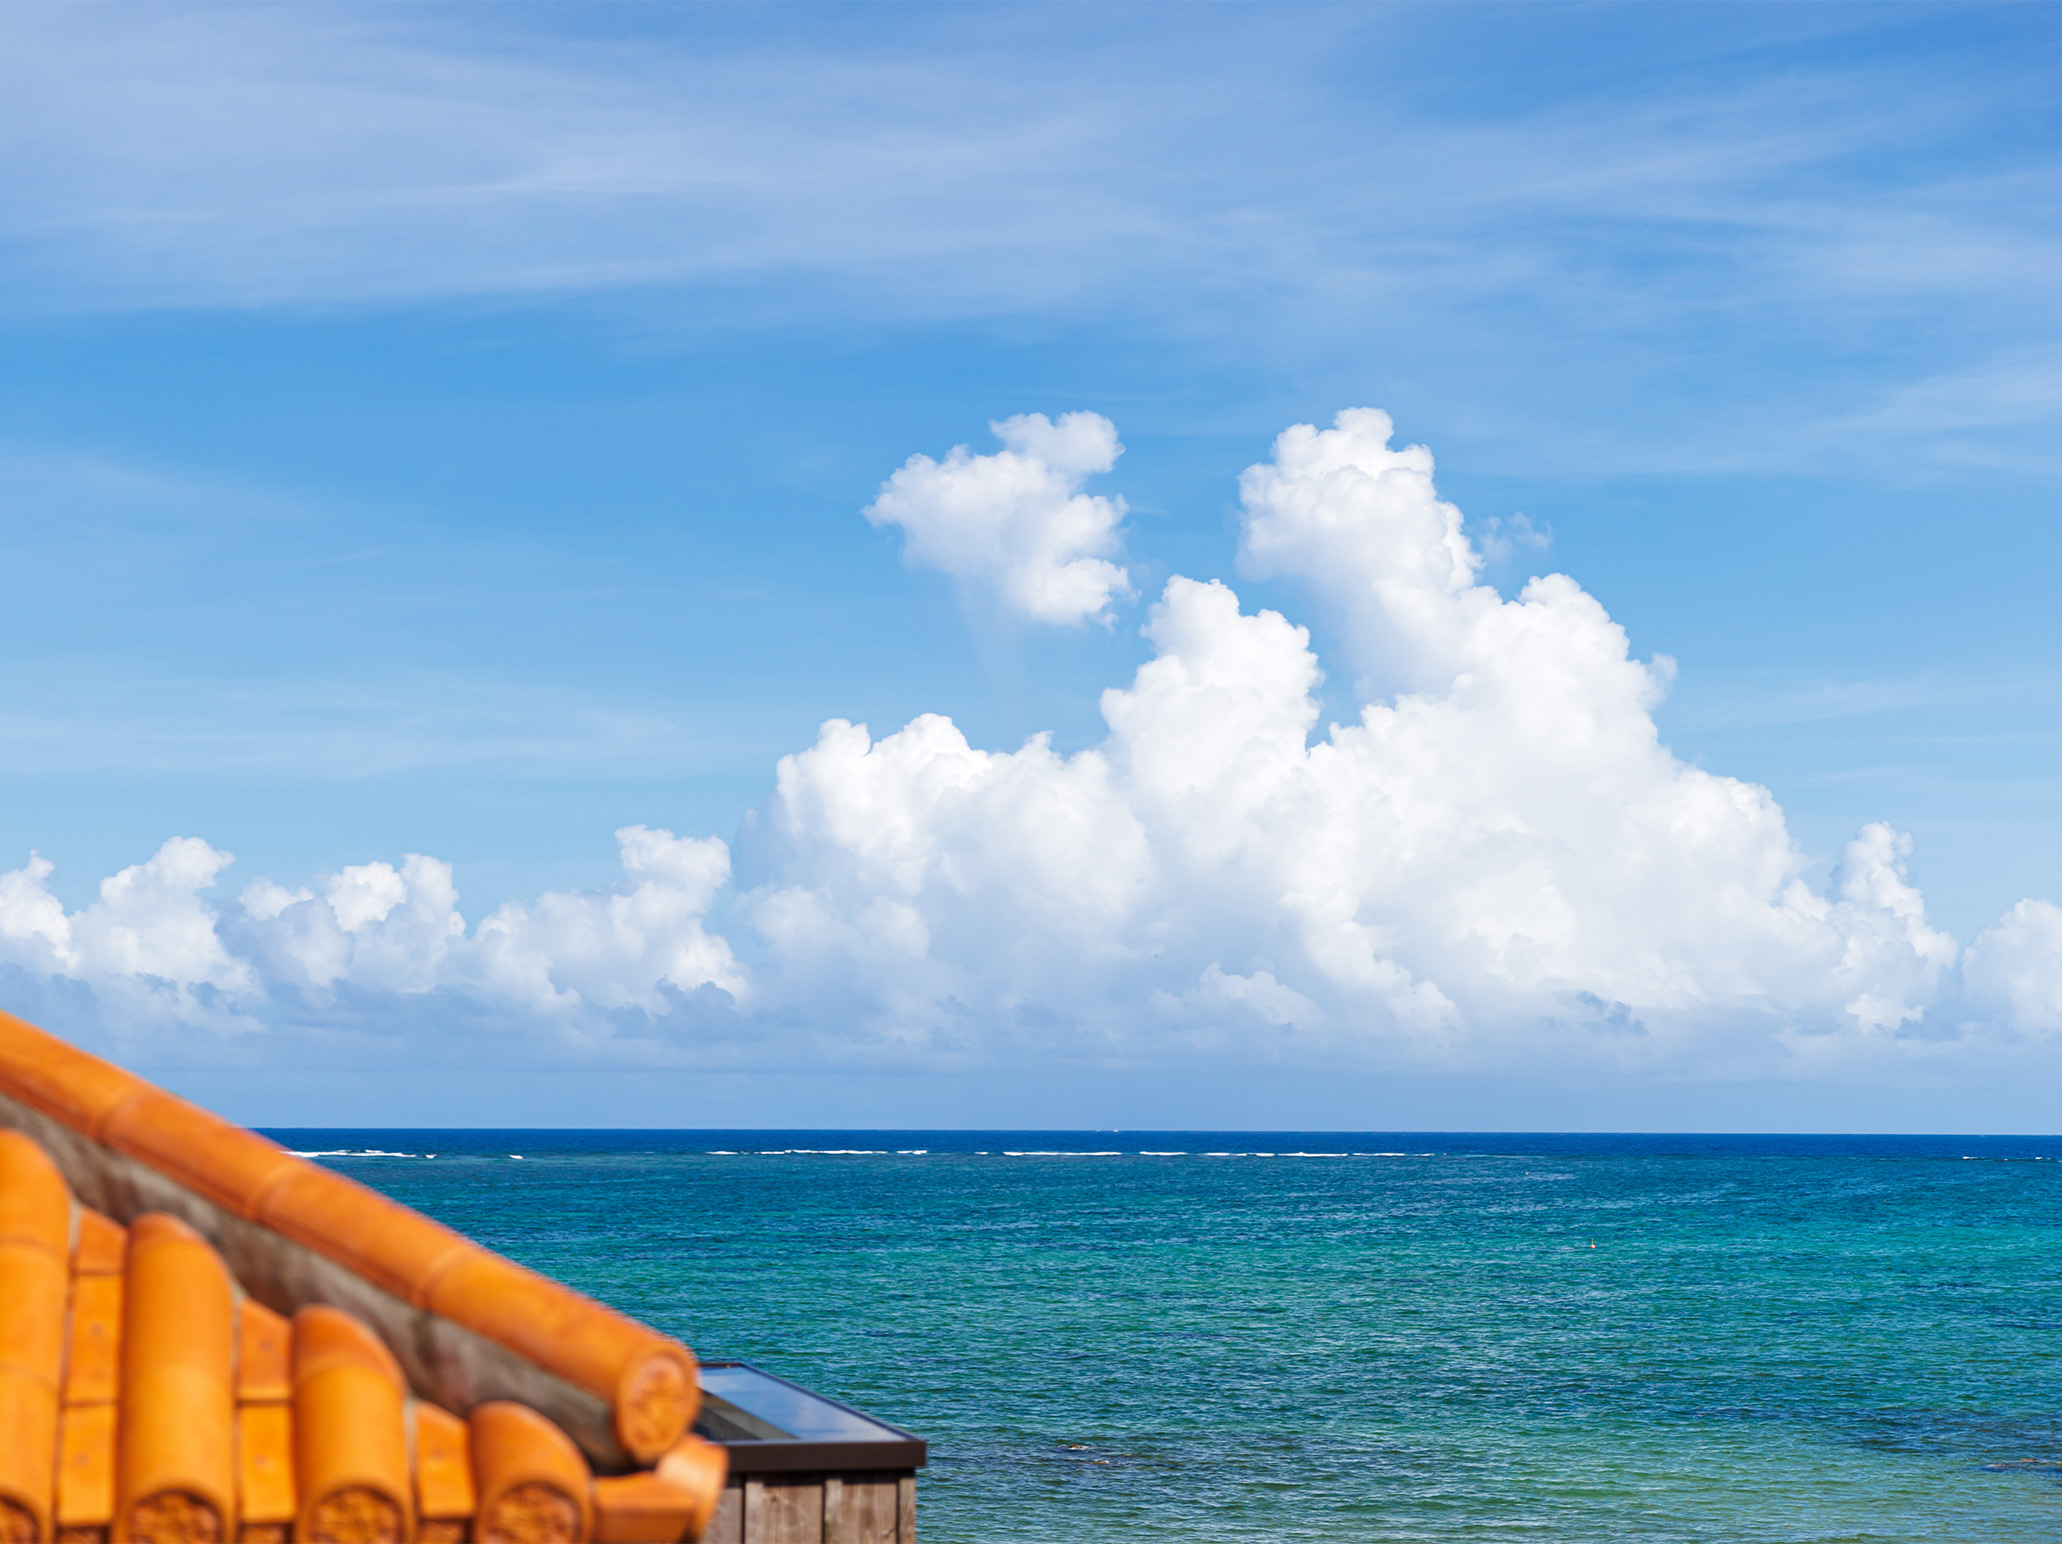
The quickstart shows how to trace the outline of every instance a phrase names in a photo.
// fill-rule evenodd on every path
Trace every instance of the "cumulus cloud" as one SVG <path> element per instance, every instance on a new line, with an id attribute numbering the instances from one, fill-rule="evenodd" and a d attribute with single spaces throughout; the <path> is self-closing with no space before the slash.
<path id="1" fill-rule="evenodd" d="M 55 974 L 84 978 L 148 978 L 181 989 L 209 987 L 235 992 L 250 990 L 256 981 L 247 963 L 230 956 L 217 932 L 215 911 L 200 896 L 234 858 L 195 838 L 174 838 L 144 863 L 131 866 L 100 882 L 98 901 L 71 915 L 46 887 L 54 866 L 34 853 L 23 868 L 0 876 L 0 947 L 11 960 Z"/>
<path id="2" fill-rule="evenodd" d="M 2046 900 L 2025 899 L 2017 904 L 1996 924 L 1979 935 L 1968 950 L 1962 967 L 1969 1006 L 1977 1013 L 1999 1019 L 2015 1031 L 2034 1037 L 2050 1037 L 2062 1031 L 2062 908 Z"/>
<path id="3" fill-rule="evenodd" d="M 0 963 L 31 974 L 73 979 L 97 990 L 120 1028 L 163 1017 L 199 1028 L 245 1030 L 286 1019 L 301 1023 L 357 1018 L 365 1002 L 425 997 L 487 1005 L 509 1015 L 514 1032 L 570 1026 L 583 1031 L 623 1010 L 662 1016 L 699 991 L 733 1002 L 747 991 L 748 976 L 724 940 L 705 931 L 702 917 L 729 876 L 728 845 L 633 825 L 616 832 L 624 879 L 605 891 L 548 893 L 529 904 L 506 903 L 469 928 L 449 864 L 421 855 L 342 868 L 316 892 L 257 879 L 234 904 L 216 904 L 205 895 L 232 857 L 190 837 L 168 841 L 156 856 L 103 882 L 100 902 L 70 915 L 47 887 L 53 866 L 39 857 L 0 878 Z"/>
<path id="4" fill-rule="evenodd" d="M 1422 446 L 1395 447 L 1386 415 L 1360 410 L 1287 431 L 1242 480 L 1242 564 L 1301 584 L 1336 619 L 1359 707 L 1346 721 L 1320 724 L 1324 670 L 1306 629 L 1275 610 L 1248 610 L 1224 582 L 1170 578 L 1143 624 L 1153 657 L 1100 699 L 1106 737 L 1069 756 L 1040 736 L 1013 750 L 981 749 L 936 713 L 882 736 L 840 719 L 778 765 L 772 795 L 745 820 L 734 875 L 727 845 L 632 825 L 618 832 L 623 880 L 604 891 L 554 893 L 466 922 L 449 866 L 424 856 L 344 868 L 314 889 L 253 882 L 235 904 L 205 898 L 229 857 L 188 839 L 104 883 L 99 901 L 72 915 L 51 895 L 41 858 L 0 879 L 0 951 L 17 969 L 106 989 L 139 982 L 191 1023 L 247 1027 L 364 1002 L 465 1004 L 604 1056 L 627 1044 L 704 1061 L 802 1037 L 818 1057 L 939 1067 L 1054 1054 L 1118 1064 L 1195 1057 L 1452 1069 L 1574 1067 L 1750 1077 L 1928 1063 L 1968 1047 L 2062 1031 L 2062 908 L 2029 900 L 1963 951 L 1932 924 L 1905 870 L 1910 839 L 1880 823 L 1862 829 L 1820 886 L 1768 789 L 1683 763 L 1661 741 L 1653 716 L 1673 666 L 1635 657 L 1623 629 L 1569 576 L 1543 575 L 1509 598 L 1479 581 L 1481 563 Z M 1118 571 L 1064 577 L 1115 529 L 1122 506 L 1080 495 L 1080 478 L 1115 461 L 1115 429 L 1094 415 L 1008 420 L 997 456 L 911 460 L 868 514 L 902 526 L 924 561 L 1013 594 L 1030 614 L 1073 621 L 1108 609 Z"/>
<path id="5" fill-rule="evenodd" d="M 1119 551 L 1118 526 L 1126 509 L 1121 499 L 1083 494 L 1080 488 L 1090 475 L 1110 472 L 1123 449 L 1111 421 L 1091 412 L 1073 412 L 1050 421 L 1044 414 L 1019 415 L 990 426 L 1005 448 L 993 454 L 975 455 L 964 445 L 953 448 L 942 463 L 918 453 L 890 477 L 865 513 L 876 527 L 895 525 L 905 533 L 904 559 L 913 565 L 933 567 L 991 595 L 1006 607 L 1036 621 L 1065 625 L 1109 618 L 1114 600 L 1133 594 L 1123 567 L 1109 560 Z"/>

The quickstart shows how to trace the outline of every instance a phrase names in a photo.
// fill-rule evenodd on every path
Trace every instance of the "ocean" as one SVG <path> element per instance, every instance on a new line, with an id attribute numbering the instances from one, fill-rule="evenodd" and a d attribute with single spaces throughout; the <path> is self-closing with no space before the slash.
<path id="1" fill-rule="evenodd" d="M 1137 1544 L 1140 1540 L 2055 1541 L 2062 1525 L 2062 1138 L 1631 1136 L 1162 1132 L 289 1131 L 270 1135 L 681 1338 L 701 1356 L 743 1358 L 928 1438 L 918 1520 L 926 1544 Z"/>

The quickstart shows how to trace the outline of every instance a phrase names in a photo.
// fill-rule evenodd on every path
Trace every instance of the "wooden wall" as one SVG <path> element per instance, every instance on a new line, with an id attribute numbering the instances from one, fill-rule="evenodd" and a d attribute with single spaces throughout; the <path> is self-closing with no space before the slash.
<path id="1" fill-rule="evenodd" d="M 701 1544 L 915 1544 L 916 1482 L 914 1472 L 874 1472 L 858 1474 L 781 1474 L 733 1476 Z"/>

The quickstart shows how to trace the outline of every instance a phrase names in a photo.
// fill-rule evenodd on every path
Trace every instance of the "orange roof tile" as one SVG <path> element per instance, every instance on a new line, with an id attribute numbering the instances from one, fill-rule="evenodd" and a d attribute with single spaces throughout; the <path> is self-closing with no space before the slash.
<path id="1" fill-rule="evenodd" d="M 107 1403 L 68 1407 L 62 1412 L 56 1485 L 56 1520 L 60 1529 L 104 1529 L 113 1518 L 116 1405 Z"/>
<path id="2" fill-rule="evenodd" d="M 119 1276 L 81 1275 L 72 1277 L 69 1345 L 66 1354 L 63 1397 L 66 1404 L 110 1403 L 117 1398 L 123 1281 Z"/>
<path id="3" fill-rule="evenodd" d="M 240 1404 L 236 1414 L 237 1432 L 238 1507 L 242 1529 L 277 1527 L 283 1532 L 297 1514 L 292 1409 L 284 1403 Z"/>
<path id="4" fill-rule="evenodd" d="M 19 1131 L 0 1131 L 0 1243 L 24 1244 L 51 1253 L 68 1265 L 72 1224 L 71 1194 L 59 1170 L 39 1144 Z"/>
<path id="5" fill-rule="evenodd" d="M 706 1529 L 721 1501 L 729 1467 L 729 1456 L 721 1446 L 689 1434 L 662 1456 L 652 1472 L 693 1499 L 694 1505 L 688 1537 L 698 1537 Z"/>
<path id="6" fill-rule="evenodd" d="M 458 1524 L 454 1535 L 460 1539 L 476 1508 L 467 1422 L 434 1404 L 417 1401 L 411 1407 L 414 1444 L 414 1470 L 419 1528 L 427 1535 L 431 1523 Z"/>
<path id="7" fill-rule="evenodd" d="M 286 1401 L 292 1397 L 290 1366 L 292 1339 L 289 1321 L 248 1296 L 239 1302 L 236 1392 L 240 1403 Z"/>
<path id="8" fill-rule="evenodd" d="M 124 1306 L 113 1536 L 117 1544 L 197 1536 L 228 1539 L 235 1528 L 232 1368 L 235 1300 L 230 1276 L 213 1250 L 190 1227 L 167 1215 L 153 1212 L 137 1219 L 131 1227 Z"/>
<path id="9" fill-rule="evenodd" d="M 70 1195 L 61 1174 L 39 1146 L 17 1132 L 0 1132 L 0 1537 L 50 1537 L 56 1466 L 59 1384 L 63 1368 L 71 1211 Z"/>
<path id="10" fill-rule="evenodd" d="M 0 1368 L 0 1526 L 16 1539 L 48 1538 L 56 1462 L 58 1406 L 55 1390 L 17 1368 Z"/>
<path id="11" fill-rule="evenodd" d="M 124 1268 L 128 1231 L 112 1219 L 88 1207 L 77 1206 L 76 1211 L 76 1234 L 72 1254 L 72 1270 L 78 1275 L 119 1275 Z"/>
<path id="12" fill-rule="evenodd" d="M 348 1367 L 367 1371 L 391 1386 L 398 1398 L 405 1394 L 405 1380 L 390 1350 L 354 1317 L 328 1305 L 310 1305 L 299 1310 L 291 1321 L 292 1335 L 291 1375 L 296 1398 L 307 1382 L 335 1368 Z"/>
<path id="13" fill-rule="evenodd" d="M 293 1320 L 293 1365 L 296 1472 L 301 1494 L 296 1535 L 301 1544 L 357 1544 L 369 1540 L 402 1540 L 413 1535 L 413 1499 L 404 1409 L 405 1385 L 390 1351 L 360 1323 L 333 1307 L 312 1306 L 299 1309 Z"/>
<path id="14" fill-rule="evenodd" d="M 672 1544 L 697 1537 L 707 1522 L 699 1496 L 650 1472 L 597 1479 L 593 1481 L 594 1540 L 599 1544 Z"/>
<path id="15" fill-rule="evenodd" d="M 557 1427 L 528 1407 L 509 1401 L 489 1401 L 472 1410 L 469 1422 L 478 1503 L 475 1518 L 475 1544 L 576 1544 L 591 1537 L 590 1474 L 581 1453 Z"/>

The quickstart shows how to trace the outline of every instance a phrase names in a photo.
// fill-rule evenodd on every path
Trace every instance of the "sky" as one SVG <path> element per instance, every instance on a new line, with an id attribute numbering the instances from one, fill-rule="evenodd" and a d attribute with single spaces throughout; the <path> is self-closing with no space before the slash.
<path id="1" fill-rule="evenodd" d="M 2062 1058 L 2062 649 L 2049 592 L 2062 545 L 2062 18 L 2032 5 L 693 6 L 585 4 L 0 8 L 0 495 L 10 602 L 0 616 L 0 1004 L 257 1124 L 2051 1131 Z"/>

